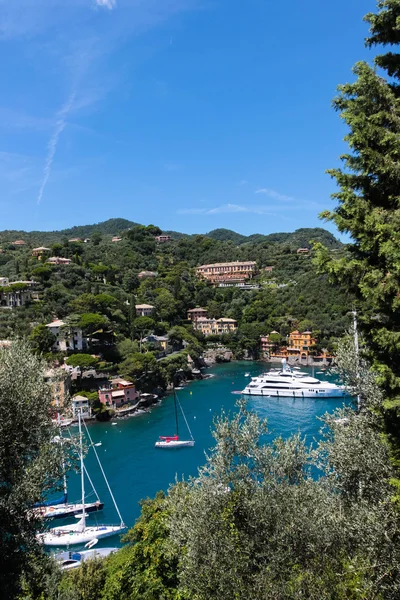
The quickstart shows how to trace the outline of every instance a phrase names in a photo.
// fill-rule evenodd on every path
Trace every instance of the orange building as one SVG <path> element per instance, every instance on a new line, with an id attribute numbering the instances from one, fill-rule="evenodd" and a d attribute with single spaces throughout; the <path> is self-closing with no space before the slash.
<path id="1" fill-rule="evenodd" d="M 276 350 L 276 345 L 272 343 L 269 337 L 272 333 L 277 334 L 275 331 L 268 335 L 261 337 L 260 342 L 262 351 L 269 354 L 272 357 L 282 358 L 295 357 L 302 359 L 307 359 L 310 355 L 310 350 L 317 342 L 316 338 L 312 336 L 312 332 L 308 331 L 302 332 L 295 330 L 288 337 L 287 347 L 283 346 Z"/>
<path id="2" fill-rule="evenodd" d="M 312 333 L 308 331 L 301 333 L 297 330 L 290 333 L 288 341 L 287 354 L 289 356 L 299 356 L 302 358 L 306 358 L 309 356 L 310 348 L 311 346 L 315 345 L 317 341 L 316 338 L 312 337 Z"/>

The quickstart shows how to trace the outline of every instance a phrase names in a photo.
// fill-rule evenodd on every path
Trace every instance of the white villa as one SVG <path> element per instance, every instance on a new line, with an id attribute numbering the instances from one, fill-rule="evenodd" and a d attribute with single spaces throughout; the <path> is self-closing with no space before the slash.
<path id="1" fill-rule="evenodd" d="M 79 328 L 69 328 L 67 324 L 63 321 L 57 319 L 46 325 L 46 326 L 56 338 L 56 339 L 53 345 L 53 351 L 65 352 L 69 350 L 83 350 L 86 346 L 86 341 L 83 337 L 82 330 Z"/>

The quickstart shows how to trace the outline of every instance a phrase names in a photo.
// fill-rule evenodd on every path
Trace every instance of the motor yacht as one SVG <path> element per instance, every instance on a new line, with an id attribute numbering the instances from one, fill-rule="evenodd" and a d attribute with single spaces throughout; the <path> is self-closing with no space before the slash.
<path id="1" fill-rule="evenodd" d="M 311 398 L 338 398 L 346 396 L 345 389 L 333 383 L 323 381 L 311 376 L 304 372 L 298 371 L 293 371 L 284 364 L 282 370 L 274 369 L 257 377 L 253 377 L 249 383 L 242 392 L 243 395 L 250 395 L 270 397 L 288 397 Z"/>

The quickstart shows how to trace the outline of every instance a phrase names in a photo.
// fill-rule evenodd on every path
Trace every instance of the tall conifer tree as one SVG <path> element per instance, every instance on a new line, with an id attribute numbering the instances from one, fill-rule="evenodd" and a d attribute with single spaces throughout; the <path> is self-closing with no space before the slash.
<path id="1" fill-rule="evenodd" d="M 322 213 L 322 217 L 335 223 L 340 231 L 349 233 L 353 239 L 349 249 L 350 256 L 334 261 L 320 245 L 318 259 L 319 266 L 356 293 L 359 302 L 361 326 L 371 351 L 375 369 L 379 374 L 386 393 L 385 413 L 388 430 L 399 438 L 400 428 L 400 82 L 400 53 L 390 52 L 376 56 L 373 67 L 364 62 L 357 63 L 353 70 L 358 79 L 353 83 L 341 85 L 333 105 L 350 130 L 345 138 L 351 151 L 342 156 L 343 167 L 328 171 L 340 187 L 332 197 L 339 202 L 335 210 Z M 397 46 L 400 42 L 400 0 L 386 0 L 378 3 L 378 13 L 366 15 L 371 35 L 366 41 L 368 47 L 380 44 Z"/>

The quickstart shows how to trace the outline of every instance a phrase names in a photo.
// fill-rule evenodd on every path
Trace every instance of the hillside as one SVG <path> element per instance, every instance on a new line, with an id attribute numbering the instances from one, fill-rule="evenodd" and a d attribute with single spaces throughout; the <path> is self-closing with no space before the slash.
<path id="1" fill-rule="evenodd" d="M 285 244 L 294 250 L 300 247 L 310 247 L 310 241 L 317 241 L 321 242 L 330 249 L 340 249 L 343 245 L 331 233 L 322 228 L 302 228 L 290 233 L 281 232 L 266 235 L 258 233 L 246 236 L 228 229 L 220 228 L 201 235 L 219 242 L 230 242 L 237 246 L 248 244 Z M 113 236 L 120 235 L 131 228 L 139 224 L 123 218 L 113 218 L 105 221 L 94 224 L 82 225 L 60 230 L 50 231 L 39 231 L 7 230 L 0 231 L 0 244 L 6 244 L 17 239 L 22 239 L 31 245 L 46 245 L 72 238 L 88 238 L 96 232 L 104 236 Z M 169 235 L 175 240 L 189 239 L 201 234 L 188 234 L 180 232 L 167 230 L 162 232 Z"/>

